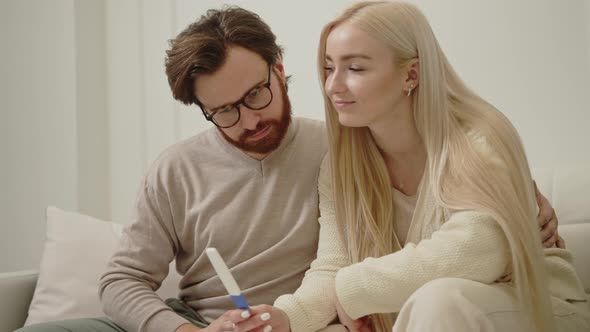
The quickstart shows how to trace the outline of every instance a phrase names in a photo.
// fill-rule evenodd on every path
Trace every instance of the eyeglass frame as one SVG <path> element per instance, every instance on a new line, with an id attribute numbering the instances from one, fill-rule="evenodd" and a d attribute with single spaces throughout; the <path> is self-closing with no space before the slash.
<path id="1" fill-rule="evenodd" d="M 271 81 L 272 65 L 269 64 L 269 70 L 267 82 L 262 85 L 258 87 L 253 88 L 249 90 L 237 101 L 229 105 L 225 105 L 221 108 L 211 114 L 208 114 L 198 99 L 195 96 L 195 103 L 198 105 L 207 121 L 209 121 L 219 128 L 230 128 L 236 125 L 240 120 L 241 116 L 241 112 L 240 105 L 243 105 L 252 110 L 258 111 L 262 110 L 267 107 L 272 103 L 274 96 L 270 87 L 271 85 Z M 246 104 L 246 100 L 247 96 L 256 88 L 264 88 L 268 90 L 270 94 L 270 98 L 268 103 L 262 107 L 258 108 L 253 108 Z M 237 110 L 238 116 L 236 120 L 232 125 L 226 126 L 220 126 L 213 120 L 213 116 L 224 109 L 228 106 Z"/>

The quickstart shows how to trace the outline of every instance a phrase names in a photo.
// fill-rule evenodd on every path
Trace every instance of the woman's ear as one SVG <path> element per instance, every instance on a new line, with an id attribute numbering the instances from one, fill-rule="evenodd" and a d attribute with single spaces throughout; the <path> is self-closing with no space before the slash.
<path id="1" fill-rule="evenodd" d="M 414 87 L 418 86 L 419 82 L 420 73 L 419 58 L 415 58 L 410 61 L 406 67 L 407 72 L 406 83 L 407 85 L 411 85 Z"/>

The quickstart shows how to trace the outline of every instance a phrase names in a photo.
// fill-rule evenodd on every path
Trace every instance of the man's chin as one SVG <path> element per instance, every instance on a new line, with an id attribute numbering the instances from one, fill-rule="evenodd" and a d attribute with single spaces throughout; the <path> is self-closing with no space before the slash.
<path id="1" fill-rule="evenodd" d="M 271 132 L 267 134 L 267 136 L 258 140 L 253 140 L 246 138 L 244 138 L 238 141 L 232 139 L 220 130 L 222 134 L 228 142 L 237 148 L 247 153 L 268 154 L 275 150 L 279 147 L 281 142 L 285 135 L 286 131 L 282 134 L 276 125 L 272 125 Z"/>

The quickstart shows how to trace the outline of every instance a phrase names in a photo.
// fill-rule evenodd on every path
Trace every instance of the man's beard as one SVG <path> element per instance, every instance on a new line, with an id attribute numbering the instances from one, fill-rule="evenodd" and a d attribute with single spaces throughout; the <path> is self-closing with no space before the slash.
<path id="1" fill-rule="evenodd" d="M 266 154 L 271 152 L 278 148 L 286 134 L 291 121 L 291 106 L 285 86 L 281 83 L 281 87 L 283 106 L 281 117 L 278 121 L 273 119 L 259 122 L 254 130 L 247 130 L 241 134 L 237 141 L 226 135 L 222 130 L 219 130 L 226 140 L 231 144 L 243 151 L 246 152 L 262 154 Z M 270 132 L 264 137 L 255 141 L 249 141 L 248 139 L 269 125 Z M 266 110 L 263 109 L 256 112 L 263 112 Z"/>

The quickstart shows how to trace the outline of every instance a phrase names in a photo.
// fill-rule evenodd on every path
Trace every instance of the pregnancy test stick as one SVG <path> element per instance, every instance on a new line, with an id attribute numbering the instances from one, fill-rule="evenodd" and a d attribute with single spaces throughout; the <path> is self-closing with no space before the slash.
<path id="1" fill-rule="evenodd" d="M 232 275 L 231 274 L 226 264 L 216 249 L 217 248 L 207 248 L 206 253 L 217 274 L 221 280 L 223 284 L 237 308 L 246 310 L 251 311 L 246 300 Z"/>

